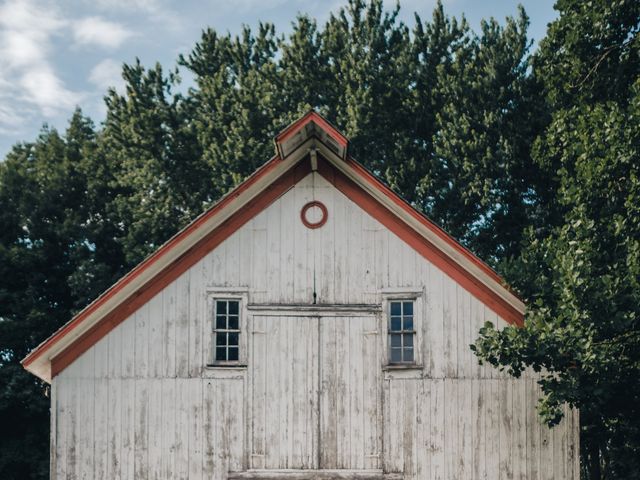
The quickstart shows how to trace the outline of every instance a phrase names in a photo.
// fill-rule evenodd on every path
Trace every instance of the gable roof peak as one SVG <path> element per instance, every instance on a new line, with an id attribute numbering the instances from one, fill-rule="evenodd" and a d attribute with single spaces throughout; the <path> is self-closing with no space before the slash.
<path id="1" fill-rule="evenodd" d="M 311 110 L 292 123 L 284 129 L 275 137 L 276 151 L 278 155 L 281 159 L 285 159 L 293 153 L 309 139 L 314 138 L 318 140 L 341 159 L 346 160 L 348 156 L 348 149 L 349 141 L 341 132 L 315 110 Z"/>

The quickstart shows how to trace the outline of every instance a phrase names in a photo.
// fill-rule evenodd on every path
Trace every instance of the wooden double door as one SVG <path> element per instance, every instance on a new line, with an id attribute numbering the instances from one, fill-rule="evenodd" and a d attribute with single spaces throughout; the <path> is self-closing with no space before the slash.
<path id="1" fill-rule="evenodd" d="M 253 469 L 380 469 L 382 425 L 380 354 L 381 347 L 377 316 L 373 314 L 337 312 L 333 314 L 309 315 L 280 313 L 256 314 L 250 316 L 248 433 L 250 449 L 249 467 Z"/>

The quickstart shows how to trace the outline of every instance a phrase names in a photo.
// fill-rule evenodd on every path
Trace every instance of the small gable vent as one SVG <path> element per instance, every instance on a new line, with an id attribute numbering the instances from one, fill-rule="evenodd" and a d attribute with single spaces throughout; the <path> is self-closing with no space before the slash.
<path id="1" fill-rule="evenodd" d="M 321 142 L 332 152 L 338 156 L 343 160 L 346 160 L 347 154 L 348 142 L 346 138 L 336 130 L 333 126 L 317 113 L 312 111 L 282 131 L 276 138 L 276 146 L 278 154 L 282 160 L 290 155 L 310 138 L 316 138 Z"/>
<path id="2" fill-rule="evenodd" d="M 325 143 L 329 149 L 333 151 L 335 153 L 340 156 L 341 155 L 341 151 L 340 147 L 331 137 L 327 136 L 325 139 Z"/>

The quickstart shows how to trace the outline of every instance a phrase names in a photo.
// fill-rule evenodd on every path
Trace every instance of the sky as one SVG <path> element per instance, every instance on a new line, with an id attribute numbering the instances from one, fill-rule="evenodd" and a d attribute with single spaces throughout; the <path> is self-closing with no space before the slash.
<path id="1" fill-rule="evenodd" d="M 0 159 L 4 158 L 14 143 L 34 140 L 44 123 L 61 131 L 65 129 L 73 110 L 78 106 L 98 124 L 104 119 L 105 111 L 103 97 L 109 86 L 122 90 L 120 72 L 122 63 L 132 63 L 137 56 L 146 67 L 159 62 L 167 69 L 174 68 L 179 53 L 188 54 L 198 40 L 203 29 L 210 27 L 221 32 L 238 33 L 243 24 L 254 27 L 262 20 L 274 23 L 278 32 L 287 34 L 297 13 L 307 13 L 323 24 L 331 11 L 337 11 L 346 0 L 38 0 L 0 0 Z M 529 34 L 536 43 L 543 37 L 548 23 L 557 17 L 551 0 L 442 0 L 448 15 L 459 17 L 464 14 L 474 30 L 478 31 L 481 19 L 492 17 L 502 20 L 507 16 L 516 14 L 518 2 L 522 4 L 530 18 Z M 437 0 L 401 0 L 401 19 L 410 25 L 414 23 L 414 11 L 424 20 L 430 17 Z M 386 1 L 389 8 L 395 6 L 395 1 Z"/>

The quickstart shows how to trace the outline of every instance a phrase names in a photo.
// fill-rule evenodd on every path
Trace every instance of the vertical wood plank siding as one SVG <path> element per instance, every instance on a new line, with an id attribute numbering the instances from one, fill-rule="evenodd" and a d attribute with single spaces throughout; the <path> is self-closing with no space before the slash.
<path id="1" fill-rule="evenodd" d="M 405 479 L 573 479 L 578 480 L 578 414 L 568 410 L 562 423 L 552 431 L 540 424 L 534 407 L 540 394 L 535 375 L 529 372 L 517 380 L 478 362 L 468 348 L 487 319 L 503 327 L 507 323 L 317 174 L 309 175 L 161 291 L 55 377 L 52 384 L 52 479 L 226 479 L 228 472 L 256 468 L 299 468 L 379 469 L 403 473 Z M 381 290 L 402 289 L 422 290 L 416 322 L 420 370 L 412 372 L 383 372 L 386 316 L 280 316 L 249 313 L 247 369 L 218 369 L 207 367 L 211 359 L 211 314 L 207 309 L 207 295 L 214 289 L 244 288 L 253 304 L 310 304 L 315 297 L 319 304 L 381 304 Z M 316 199 L 328 208 L 328 222 L 320 229 L 307 229 L 298 218 L 301 206 Z"/>

